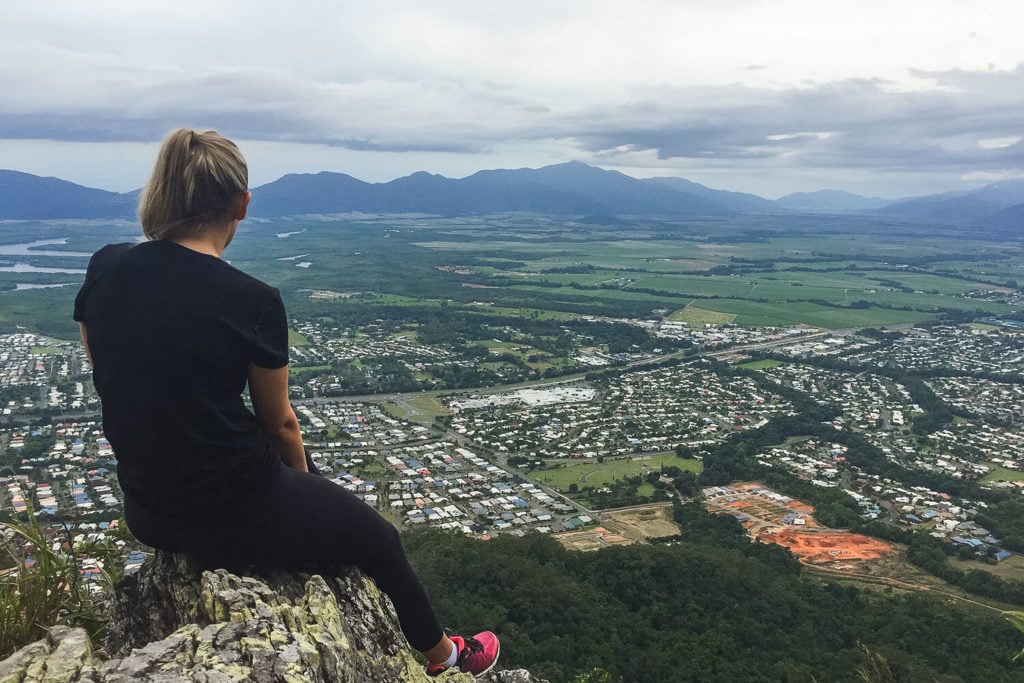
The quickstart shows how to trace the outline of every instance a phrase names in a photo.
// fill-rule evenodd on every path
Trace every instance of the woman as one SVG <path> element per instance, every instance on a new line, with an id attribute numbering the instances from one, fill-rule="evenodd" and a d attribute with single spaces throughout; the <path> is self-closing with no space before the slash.
<path id="1" fill-rule="evenodd" d="M 359 498 L 308 470 L 299 424 L 289 402 L 287 326 L 280 292 L 220 260 L 250 204 L 246 163 L 235 144 L 215 133 L 178 129 L 164 140 L 150 181 L 141 198 L 139 214 L 147 242 L 106 246 L 93 256 L 74 308 L 103 407 L 104 431 L 115 451 L 128 526 L 139 540 L 153 547 L 193 555 L 208 565 L 285 567 L 358 565 L 392 600 L 409 643 L 426 654 L 430 674 L 455 666 L 476 676 L 492 668 L 500 651 L 496 636 L 486 631 L 470 639 L 444 635 L 422 586 L 406 561 L 396 530 Z M 248 411 L 241 396 L 248 385 L 254 412 Z"/>

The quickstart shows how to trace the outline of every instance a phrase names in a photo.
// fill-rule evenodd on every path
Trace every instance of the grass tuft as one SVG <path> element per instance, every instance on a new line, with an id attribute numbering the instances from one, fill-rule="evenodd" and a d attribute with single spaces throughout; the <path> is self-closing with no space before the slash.
<path id="1" fill-rule="evenodd" d="M 120 578 L 120 552 L 113 540 L 74 545 L 70 527 L 66 525 L 52 539 L 31 511 L 23 520 L 0 523 L 2 549 L 15 564 L 0 577 L 0 658 L 5 657 L 24 646 L 43 637 L 53 625 L 64 625 L 85 628 L 95 649 L 101 649 L 106 629 L 106 621 L 102 607 L 103 594 Z M 85 557 L 99 560 L 103 565 L 102 581 L 92 587 L 82 579 L 83 561 Z"/>

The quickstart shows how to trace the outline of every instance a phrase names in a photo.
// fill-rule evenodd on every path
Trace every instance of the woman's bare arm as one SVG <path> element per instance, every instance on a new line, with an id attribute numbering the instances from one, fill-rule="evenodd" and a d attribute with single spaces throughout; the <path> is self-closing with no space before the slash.
<path id="1" fill-rule="evenodd" d="M 81 340 L 88 360 L 91 366 L 93 363 L 91 353 L 88 342 L 88 336 L 86 326 L 81 322 L 79 323 Z"/>
<path id="2" fill-rule="evenodd" d="M 305 455 L 300 426 L 288 398 L 288 365 L 275 369 L 268 369 L 250 364 L 248 375 L 249 388 L 255 414 L 266 434 L 270 437 L 279 456 L 286 465 L 301 471 L 307 471 Z"/>

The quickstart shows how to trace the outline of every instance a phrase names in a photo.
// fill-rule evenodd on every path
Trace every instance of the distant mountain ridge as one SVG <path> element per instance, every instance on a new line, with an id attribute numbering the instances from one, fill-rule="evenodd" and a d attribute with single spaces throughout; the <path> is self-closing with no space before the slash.
<path id="1" fill-rule="evenodd" d="M 1015 205 L 1024 203 L 1024 179 L 997 182 L 973 190 L 948 192 L 900 201 L 886 205 L 877 211 L 882 215 L 912 218 L 922 220 L 951 222 L 984 222 L 991 216 Z"/>
<path id="2" fill-rule="evenodd" d="M 117 193 L 86 187 L 53 177 L 42 177 L 16 171 L 0 169 L 0 219 L 40 220 L 77 218 L 86 219 L 105 219 L 128 218 L 134 217 L 137 200 L 137 193 Z"/>
<path id="3" fill-rule="evenodd" d="M 889 200 L 865 197 L 840 190 L 826 189 L 813 192 L 805 192 L 791 193 L 776 200 L 776 205 L 788 209 L 798 211 L 833 212 L 850 212 L 865 211 L 880 208 L 893 202 Z"/>
<path id="4" fill-rule="evenodd" d="M 942 223 L 966 223 L 1012 234 L 1024 234 L 1019 205 L 1024 204 L 1024 180 L 1003 181 L 972 190 L 951 192 L 890 202 L 835 190 L 791 194 L 774 201 L 747 193 L 719 190 L 677 177 L 637 178 L 577 161 L 537 168 L 485 170 L 457 180 L 422 171 L 384 183 L 368 183 L 343 173 L 290 174 L 253 189 L 252 216 L 268 218 L 293 215 L 361 213 L 419 213 L 444 216 L 515 212 L 596 217 L 640 215 L 651 216 L 687 216 L 779 212 L 863 213 Z M 79 219 L 133 219 L 139 191 L 118 193 L 80 186 L 57 178 L 45 178 L 15 171 L 0 170 L 0 220 Z"/>
<path id="5" fill-rule="evenodd" d="M 378 213 L 425 213 L 447 215 L 492 213 L 514 211 L 570 215 L 686 215 L 731 213 L 750 210 L 749 203 L 731 197 L 742 194 L 714 190 L 680 179 L 671 179 L 700 189 L 678 188 L 668 183 L 639 180 L 615 171 L 608 171 L 576 161 L 534 169 L 485 170 L 459 180 L 421 172 L 385 183 L 370 184 L 340 173 L 289 175 L 254 190 L 253 213 L 258 216 L 277 216 L 316 213 L 373 212 Z"/>

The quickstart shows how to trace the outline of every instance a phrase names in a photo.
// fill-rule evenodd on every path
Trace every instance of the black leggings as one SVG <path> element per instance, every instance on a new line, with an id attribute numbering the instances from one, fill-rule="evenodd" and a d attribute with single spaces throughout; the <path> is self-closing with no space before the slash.
<path id="1" fill-rule="evenodd" d="M 408 563 L 396 529 L 373 509 L 352 493 L 316 474 L 303 473 L 282 465 L 281 470 L 272 487 L 253 504 L 241 506 L 239 513 L 214 521 L 186 522 L 153 515 L 140 506 L 126 501 L 126 520 L 131 531 L 143 543 L 158 548 L 192 555 L 208 566 L 242 567 L 247 565 L 291 569 L 353 565 L 364 571 L 391 600 L 396 610 L 403 633 L 414 648 L 425 651 L 440 643 L 443 633 L 425 591 Z"/>

